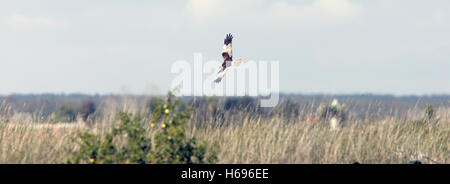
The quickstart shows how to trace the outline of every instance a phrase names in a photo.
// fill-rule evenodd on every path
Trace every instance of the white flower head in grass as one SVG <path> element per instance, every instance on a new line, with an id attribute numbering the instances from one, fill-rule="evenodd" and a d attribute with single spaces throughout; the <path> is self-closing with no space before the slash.
<path id="1" fill-rule="evenodd" d="M 336 117 L 332 117 L 330 120 L 330 126 L 331 130 L 337 130 L 339 126 L 339 122 Z"/>
<path id="2" fill-rule="evenodd" d="M 333 99 L 332 104 L 331 102 L 331 107 L 339 107 L 340 106 L 339 103 L 337 99 Z"/>

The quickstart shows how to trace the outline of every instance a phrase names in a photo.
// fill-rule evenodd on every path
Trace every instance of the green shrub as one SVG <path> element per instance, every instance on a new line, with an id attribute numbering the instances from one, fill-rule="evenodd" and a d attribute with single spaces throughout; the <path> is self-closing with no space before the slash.
<path id="1" fill-rule="evenodd" d="M 175 99 L 173 94 L 169 93 L 164 104 L 158 103 L 155 107 L 149 129 L 144 128 L 144 123 L 139 116 L 131 117 L 131 114 L 123 113 L 119 113 L 120 122 L 119 126 L 114 128 L 102 138 L 97 135 L 85 132 L 79 134 L 76 138 L 80 146 L 79 150 L 73 153 L 73 157 L 67 163 L 90 163 L 94 164 L 131 163 L 137 164 L 152 163 L 183 163 L 187 164 L 194 163 L 213 163 L 217 158 L 212 154 L 207 154 L 207 142 L 201 142 L 197 143 L 195 139 L 187 139 L 185 133 L 185 124 L 189 121 L 191 108 L 181 107 L 179 99 Z M 125 143 L 119 146 L 117 139 L 119 137 L 125 139 Z"/>
<path id="2" fill-rule="evenodd" d="M 207 142 L 201 142 L 197 143 L 195 139 L 186 140 L 185 129 L 185 124 L 189 121 L 192 108 L 188 107 L 182 107 L 180 99 L 175 99 L 172 93 L 168 93 L 165 104 L 160 104 L 154 109 L 152 118 L 151 127 L 158 129 L 154 137 L 155 149 L 151 159 L 151 163 L 212 163 L 216 159 L 214 155 L 206 155 Z"/>
<path id="3" fill-rule="evenodd" d="M 156 109 L 157 106 L 163 103 L 162 99 L 161 99 L 157 97 L 151 97 L 147 100 L 146 104 L 145 109 L 146 107 L 146 111 L 151 113 L 152 112 Z"/>
<path id="4" fill-rule="evenodd" d="M 77 135 L 80 141 L 80 150 L 74 153 L 73 158 L 68 163 L 97 163 L 102 164 L 125 163 L 129 163 L 140 164 L 148 162 L 147 155 L 150 154 L 151 146 L 151 141 L 147 134 L 146 130 L 142 126 L 140 122 L 140 117 L 137 116 L 132 119 L 129 117 L 132 115 L 125 113 L 119 113 L 119 117 L 121 122 L 119 126 L 106 133 L 103 140 L 99 136 L 85 132 Z M 114 139 L 125 135 L 126 139 L 125 146 L 121 147 L 117 146 Z"/>

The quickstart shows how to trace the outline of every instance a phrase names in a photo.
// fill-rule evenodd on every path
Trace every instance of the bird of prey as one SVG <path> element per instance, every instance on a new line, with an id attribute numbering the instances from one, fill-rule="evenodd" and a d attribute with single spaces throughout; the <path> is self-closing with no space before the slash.
<path id="1" fill-rule="evenodd" d="M 231 34 L 227 34 L 225 39 L 224 40 L 224 44 L 222 52 L 223 62 L 218 73 L 216 80 L 214 80 L 214 82 L 219 83 L 225 75 L 231 66 L 238 66 L 242 61 L 242 59 L 241 59 L 234 61 L 232 59 L 233 55 L 232 48 L 232 41 L 233 37 Z"/>

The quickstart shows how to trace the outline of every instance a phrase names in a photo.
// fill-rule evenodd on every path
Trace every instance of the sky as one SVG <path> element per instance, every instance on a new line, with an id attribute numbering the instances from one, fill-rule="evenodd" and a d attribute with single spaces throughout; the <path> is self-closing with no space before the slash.
<path id="1" fill-rule="evenodd" d="M 189 0 L 185 1 L 103 0 L 74 0 L 70 1 L 50 0 L 0 0 L 0 94 L 23 93 L 87 93 L 91 94 L 126 93 L 144 94 L 165 93 L 176 75 L 170 72 L 172 63 L 178 60 L 194 61 L 193 53 L 202 53 L 204 61 L 219 60 L 225 34 L 234 33 L 233 50 L 235 56 L 257 61 L 279 61 L 280 73 L 280 91 L 286 93 L 318 93 L 339 94 L 364 93 L 406 95 L 450 94 L 450 1 L 444 0 L 361 0 L 357 1 L 349 0 Z"/>

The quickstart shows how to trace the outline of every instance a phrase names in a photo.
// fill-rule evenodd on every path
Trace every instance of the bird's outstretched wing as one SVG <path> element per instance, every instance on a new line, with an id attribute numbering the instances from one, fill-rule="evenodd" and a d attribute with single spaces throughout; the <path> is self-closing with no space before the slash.
<path id="1" fill-rule="evenodd" d="M 233 36 L 232 36 L 230 32 L 229 34 L 227 34 L 225 39 L 224 40 L 224 45 L 227 45 L 232 43 Z"/>
<path id="2" fill-rule="evenodd" d="M 233 36 L 231 34 L 227 34 L 225 39 L 224 40 L 224 44 L 222 52 L 223 61 L 225 62 L 226 61 L 232 61 L 233 54 L 232 51 L 232 42 Z"/>
<path id="3" fill-rule="evenodd" d="M 237 60 L 228 62 L 229 64 L 229 66 L 228 66 L 224 69 L 220 71 L 219 72 L 217 75 L 216 79 L 213 81 L 216 83 L 222 82 L 221 81 L 224 77 L 228 70 L 229 70 L 233 67 L 237 67 L 238 66 L 242 63 L 242 59 Z"/>

